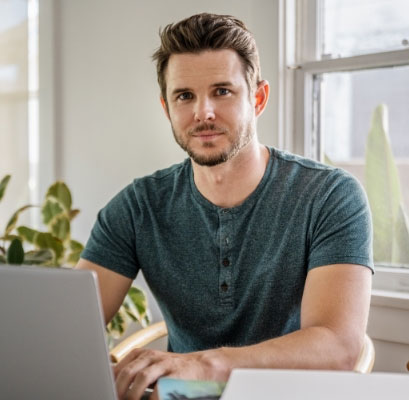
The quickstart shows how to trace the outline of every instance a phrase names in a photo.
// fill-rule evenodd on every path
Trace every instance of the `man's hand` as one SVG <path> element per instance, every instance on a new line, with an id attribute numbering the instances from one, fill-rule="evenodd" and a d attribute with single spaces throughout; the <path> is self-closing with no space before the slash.
<path id="1" fill-rule="evenodd" d="M 185 354 L 170 353 L 153 350 L 143 349 L 133 349 L 114 369 L 117 390 L 119 399 L 136 400 L 140 399 L 145 389 L 154 384 L 159 378 L 164 376 L 187 379 L 198 380 L 204 380 L 227 381 L 231 371 L 229 360 L 223 349 L 210 350 Z"/>

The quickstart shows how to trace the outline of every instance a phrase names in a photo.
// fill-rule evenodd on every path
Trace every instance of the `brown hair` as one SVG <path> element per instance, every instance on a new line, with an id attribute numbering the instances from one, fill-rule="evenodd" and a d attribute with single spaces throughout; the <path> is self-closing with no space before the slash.
<path id="1" fill-rule="evenodd" d="M 166 100 L 166 81 L 165 74 L 169 59 L 172 54 L 191 53 L 199 53 L 206 50 L 212 50 L 231 49 L 236 51 L 242 62 L 246 80 L 250 93 L 261 80 L 258 52 L 254 38 L 243 22 L 229 15 L 221 15 L 202 13 L 187 18 L 175 24 L 169 24 L 164 29 L 159 31 L 161 41 L 161 45 L 155 52 L 152 57 L 156 62 L 158 83 L 160 87 L 162 97 Z"/>

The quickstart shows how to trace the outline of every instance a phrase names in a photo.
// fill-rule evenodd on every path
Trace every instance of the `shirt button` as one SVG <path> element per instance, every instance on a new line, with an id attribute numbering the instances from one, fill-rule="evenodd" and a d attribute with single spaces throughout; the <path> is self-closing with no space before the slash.
<path id="1" fill-rule="evenodd" d="M 223 266 L 227 267 L 228 266 L 230 265 L 230 262 L 228 258 L 224 258 L 222 262 Z"/>
<path id="2" fill-rule="evenodd" d="M 223 282 L 221 285 L 221 289 L 224 293 L 225 292 L 228 290 L 228 286 L 226 282 Z"/>

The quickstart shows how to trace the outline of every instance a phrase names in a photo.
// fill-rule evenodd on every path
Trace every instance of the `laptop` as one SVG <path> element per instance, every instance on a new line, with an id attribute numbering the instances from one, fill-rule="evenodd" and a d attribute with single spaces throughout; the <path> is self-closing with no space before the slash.
<path id="1" fill-rule="evenodd" d="M 246 400 L 250 399 L 265 400 L 277 399 L 284 400 L 360 400 L 368 399 L 373 400 L 407 400 L 409 396 L 409 374 L 397 373 L 388 373 L 374 372 L 370 374 L 360 374 L 353 372 L 331 371 L 324 371 L 249 369 L 238 369 L 233 371 L 220 400 Z"/>
<path id="2" fill-rule="evenodd" d="M 10 400 L 38 399 L 47 400 L 55 399 L 64 400 L 85 399 L 116 400 L 117 398 L 105 335 L 105 330 L 98 290 L 96 274 L 90 271 L 55 268 L 12 266 L 0 266 L 0 398 Z"/>

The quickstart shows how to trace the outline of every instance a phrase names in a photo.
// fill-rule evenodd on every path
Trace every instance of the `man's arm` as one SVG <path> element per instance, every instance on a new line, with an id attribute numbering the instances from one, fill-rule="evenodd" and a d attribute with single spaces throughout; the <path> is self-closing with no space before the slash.
<path id="1" fill-rule="evenodd" d="M 308 273 L 301 306 L 301 330 L 254 345 L 237 348 L 223 348 L 187 354 L 173 354 L 137 349 L 132 352 L 116 366 L 117 388 L 120 399 L 127 394 L 129 399 L 139 399 L 144 389 L 163 375 L 189 379 L 216 380 L 226 381 L 233 368 L 286 368 L 309 369 L 340 369 L 351 370 L 357 360 L 365 334 L 370 302 L 371 278 L 371 270 L 361 266 L 347 264 L 341 264 L 315 268 Z M 133 381 L 132 389 L 128 392 L 129 387 Z"/>
<path id="2" fill-rule="evenodd" d="M 105 321 L 107 324 L 111 320 L 121 305 L 132 283 L 132 279 L 126 277 L 92 262 L 81 258 L 76 267 L 79 269 L 86 269 L 95 271 L 97 273 L 100 293 Z"/>
<path id="3" fill-rule="evenodd" d="M 244 367 L 243 361 L 250 367 L 313 369 L 334 369 L 351 370 L 356 362 L 363 344 L 369 311 L 371 284 L 371 273 L 370 269 L 354 265 L 341 264 L 315 268 L 308 273 L 301 306 L 301 329 L 293 333 L 252 346 L 245 347 L 235 356 L 233 348 L 231 354 L 234 367 Z M 231 349 L 224 349 L 228 354 Z"/>

